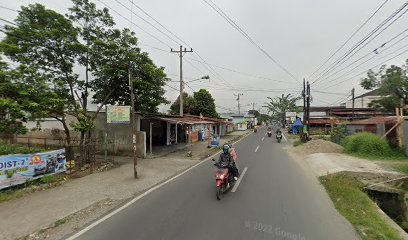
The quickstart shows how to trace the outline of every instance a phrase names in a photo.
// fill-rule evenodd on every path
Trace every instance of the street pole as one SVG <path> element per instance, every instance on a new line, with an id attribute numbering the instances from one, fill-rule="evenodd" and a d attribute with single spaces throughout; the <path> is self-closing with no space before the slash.
<path id="1" fill-rule="evenodd" d="M 239 103 L 240 99 L 240 96 L 244 95 L 241 93 L 237 93 L 239 94 L 234 94 L 234 96 L 237 96 L 238 108 L 238 114 L 240 114 L 240 101 Z"/>
<path id="2" fill-rule="evenodd" d="M 351 92 L 352 94 L 352 122 L 354 119 L 355 104 L 355 88 L 353 88 Z"/>
<path id="3" fill-rule="evenodd" d="M 303 89 L 302 93 L 303 101 L 303 123 L 305 126 L 306 122 L 306 83 L 304 78 L 303 81 Z M 304 136 L 305 132 L 304 131 L 304 127 L 301 128 L 300 137 L 300 141 L 304 142 L 305 140 Z"/>
<path id="4" fill-rule="evenodd" d="M 108 122 L 107 115 L 108 113 L 107 108 L 109 107 L 105 106 L 105 120 L 104 137 L 104 159 L 105 163 L 107 160 L 107 156 L 108 154 L 107 155 L 108 141 Z"/>
<path id="5" fill-rule="evenodd" d="M 184 98 L 183 94 L 184 90 L 183 74 L 182 63 L 183 53 L 192 52 L 194 51 L 192 49 L 188 50 L 187 51 L 185 47 L 183 51 L 183 48 L 181 44 L 180 46 L 180 50 L 178 51 L 176 51 L 172 49 L 171 50 L 172 53 L 179 53 L 180 65 L 180 94 L 179 98 L 180 104 L 180 116 L 183 116 L 183 112 Z"/>
<path id="6" fill-rule="evenodd" d="M 131 96 L 131 100 L 132 118 L 131 122 L 132 124 L 132 131 L 133 149 L 134 169 L 134 177 L 135 179 L 138 178 L 137 169 L 137 151 L 136 127 L 136 123 L 135 104 L 135 97 L 133 87 L 133 83 L 131 66 L 131 62 L 129 62 L 129 67 L 128 71 L 129 79 L 129 88 Z"/>
<path id="7" fill-rule="evenodd" d="M 309 141 L 310 131 L 310 96 L 311 98 L 310 91 L 310 85 L 308 81 L 307 84 L 307 141 Z"/>
<path id="8" fill-rule="evenodd" d="M 153 123 L 150 121 L 150 127 L 149 132 L 150 136 L 149 140 L 151 141 L 149 141 L 150 145 L 150 155 L 152 155 L 152 138 L 153 134 L 152 131 L 152 127 Z"/>

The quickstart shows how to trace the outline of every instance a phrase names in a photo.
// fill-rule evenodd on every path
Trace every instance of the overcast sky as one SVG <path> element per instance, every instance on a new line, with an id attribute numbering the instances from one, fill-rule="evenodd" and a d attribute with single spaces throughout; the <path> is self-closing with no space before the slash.
<path id="1" fill-rule="evenodd" d="M 206 87 L 215 98 L 218 112 L 229 112 L 225 109 L 237 111 L 237 101 L 233 94 L 242 93 L 241 104 L 243 112 L 252 109 L 252 102 L 257 110 L 267 101 L 267 97 L 275 97 L 283 93 L 301 94 L 302 78 L 314 81 L 319 74 L 308 78 L 325 60 L 347 40 L 356 29 L 366 21 L 385 0 L 344 0 L 340 1 L 330 0 L 245 0 L 212 0 L 232 19 L 264 50 L 282 66 L 295 76 L 295 80 L 252 44 L 202 0 L 133 0 L 136 4 L 152 16 L 169 30 L 192 47 L 195 53 L 186 53 L 184 60 L 184 74 L 186 82 L 206 75 L 210 75 L 210 80 L 196 81 L 188 85 L 195 90 Z M 408 49 L 408 31 L 402 33 L 408 26 L 408 14 L 405 14 L 352 57 L 312 86 L 313 106 L 320 106 L 340 103 L 354 87 L 357 95 L 365 92 L 359 85 L 359 81 L 365 74 L 356 75 L 371 68 Z M 104 7 L 103 2 L 120 14 L 111 11 L 118 28 L 128 27 L 136 32 L 143 50 L 149 53 L 156 65 L 164 66 L 166 72 L 174 81 L 179 79 L 179 60 L 177 55 L 170 53 L 170 47 L 178 49 L 180 41 L 173 36 L 171 40 L 135 15 L 132 18 L 134 23 L 146 31 L 146 33 L 123 18 L 131 19 L 131 12 L 113 0 L 94 0 L 98 7 Z M 381 9 L 344 47 L 329 63 L 337 60 L 396 10 L 406 2 L 405 0 L 389 0 Z M 17 9 L 22 5 L 38 2 L 61 13 L 66 13 L 71 4 L 71 0 L 16 0 L 12 1 L 0 0 L 0 6 Z M 179 83 L 170 81 L 166 96 L 172 102 L 178 97 Z M 408 51 L 386 63 L 402 66 L 408 57 Z M 7 20 L 13 20 L 18 13 L 0 8 L 0 15 Z M 137 8 L 133 6 L 133 12 L 154 24 L 162 31 L 167 32 Z M 386 45 L 375 54 L 373 50 L 400 33 L 402 34 Z M 130 9 L 131 0 L 117 0 Z M 197 61 L 204 62 L 196 53 L 200 55 L 211 67 Z M 167 110 L 169 106 L 160 106 L 161 111 Z M 355 63 L 352 62 L 366 55 L 366 57 Z M 192 93 L 191 89 L 186 87 L 187 93 Z M 232 91 L 230 85 L 237 89 Z M 325 69 L 326 65 L 319 72 Z"/>

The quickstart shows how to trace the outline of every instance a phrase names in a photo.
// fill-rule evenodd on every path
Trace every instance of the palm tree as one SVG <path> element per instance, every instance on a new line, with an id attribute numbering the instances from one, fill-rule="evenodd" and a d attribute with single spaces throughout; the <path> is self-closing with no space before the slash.
<path id="1" fill-rule="evenodd" d="M 296 105 L 296 101 L 300 99 L 300 97 L 295 97 L 290 94 L 284 95 L 283 93 L 282 96 L 273 98 L 269 97 L 267 98 L 271 101 L 265 106 L 268 110 L 268 112 L 272 114 L 271 117 L 274 120 L 279 121 L 283 126 L 285 123 L 285 116 L 286 112 L 296 111 L 299 109 Z"/>

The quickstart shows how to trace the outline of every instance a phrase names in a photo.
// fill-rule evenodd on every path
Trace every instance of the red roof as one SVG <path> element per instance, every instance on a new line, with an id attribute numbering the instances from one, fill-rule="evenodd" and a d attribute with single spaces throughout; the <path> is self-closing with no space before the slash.
<path id="1" fill-rule="evenodd" d="M 223 119 L 219 119 L 215 118 L 205 117 L 203 115 L 203 117 L 192 115 L 185 114 L 185 116 L 186 116 L 197 119 L 201 119 L 215 122 L 224 123 L 230 123 L 227 120 Z"/>
<path id="2" fill-rule="evenodd" d="M 323 119 L 310 119 L 310 124 L 328 124 L 341 122 L 339 120 L 335 120 Z"/>
<path id="3" fill-rule="evenodd" d="M 384 114 L 384 112 L 376 111 L 359 112 L 355 111 L 353 114 L 353 111 L 342 112 L 342 111 L 340 112 L 332 112 L 332 114 L 339 115 L 345 114 L 350 115 L 354 114 L 357 115 L 380 115 Z"/>
<path id="4" fill-rule="evenodd" d="M 371 125 L 385 123 L 385 124 L 390 123 L 392 123 L 391 124 L 396 122 L 396 117 L 394 116 L 376 116 L 378 117 L 373 117 L 368 119 L 356 121 L 349 123 L 351 125 Z"/>

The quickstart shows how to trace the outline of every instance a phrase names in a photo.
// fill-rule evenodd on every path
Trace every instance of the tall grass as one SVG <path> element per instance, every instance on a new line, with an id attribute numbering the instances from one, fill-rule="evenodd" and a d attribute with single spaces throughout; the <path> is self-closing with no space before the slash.
<path id="1" fill-rule="evenodd" d="M 399 159 L 404 158 L 403 152 L 399 149 L 392 149 L 389 145 L 386 139 L 384 139 L 372 133 L 365 132 L 359 133 L 347 137 L 342 143 L 348 153 L 354 155 L 367 158 L 374 159 L 382 159 L 386 158 L 393 159 Z"/>

